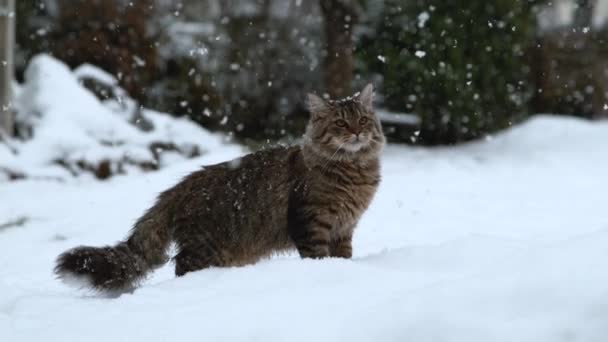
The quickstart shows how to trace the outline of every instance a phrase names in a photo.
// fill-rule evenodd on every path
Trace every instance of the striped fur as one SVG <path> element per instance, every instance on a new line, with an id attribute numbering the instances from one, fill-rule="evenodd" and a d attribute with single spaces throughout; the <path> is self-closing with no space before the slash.
<path id="1" fill-rule="evenodd" d="M 171 241 L 176 242 L 175 273 L 180 276 L 192 271 L 212 267 L 240 266 L 253 263 L 274 253 L 296 248 L 302 257 L 321 258 L 329 256 L 347 258 L 352 256 L 351 240 L 355 226 L 372 199 L 380 180 L 379 154 L 385 141 L 379 122 L 372 109 L 372 87 L 370 85 L 354 97 L 338 101 L 326 101 L 312 94 L 308 95 L 307 104 L 311 112 L 311 118 L 301 145 L 265 150 L 228 162 L 206 167 L 189 175 L 175 186 L 160 194 L 156 202 L 136 223 L 127 239 L 115 246 L 99 247 L 77 247 L 59 256 L 55 271 L 60 277 L 81 279 L 89 286 L 97 290 L 119 292 L 130 290 L 152 270 L 167 261 L 166 251 Z"/>

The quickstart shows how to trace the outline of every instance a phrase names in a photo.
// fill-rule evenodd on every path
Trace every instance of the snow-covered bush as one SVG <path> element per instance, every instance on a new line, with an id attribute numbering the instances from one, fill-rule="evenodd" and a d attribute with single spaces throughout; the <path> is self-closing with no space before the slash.
<path id="1" fill-rule="evenodd" d="M 113 76 L 91 65 L 83 65 L 72 72 L 67 66 L 47 55 L 39 55 L 32 60 L 25 73 L 25 83 L 16 87 L 17 127 L 18 135 L 14 140 L 4 137 L 0 143 L 0 180 L 38 177 L 63 179 L 89 173 L 100 179 L 104 179 L 116 174 L 126 173 L 129 169 L 154 170 L 176 159 L 192 158 L 222 145 L 222 138 L 206 131 L 186 118 L 176 118 L 169 115 L 142 108 L 121 89 Z M 105 100 L 101 100 L 85 87 L 85 83 L 94 85 Z"/>

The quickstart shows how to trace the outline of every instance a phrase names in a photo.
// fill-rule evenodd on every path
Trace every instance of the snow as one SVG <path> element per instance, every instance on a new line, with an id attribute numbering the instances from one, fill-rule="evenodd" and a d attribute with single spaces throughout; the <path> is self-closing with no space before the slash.
<path id="1" fill-rule="evenodd" d="M 166 153 L 172 153 L 185 160 L 192 155 L 206 152 L 224 145 L 223 137 L 210 133 L 187 119 L 177 119 L 168 115 L 141 108 L 141 117 L 152 126 L 148 131 L 140 129 L 130 122 L 138 111 L 135 101 L 129 99 L 124 91 L 116 86 L 117 82 L 113 76 L 91 65 L 83 65 L 72 72 L 67 66 L 47 55 L 39 55 L 32 60 L 26 71 L 24 84 L 17 86 L 16 106 L 18 111 L 17 121 L 22 125 L 31 127 L 33 139 L 13 139 L 8 145 L 0 144 L 0 183 L 4 176 L 3 170 L 33 178 L 51 178 L 62 180 L 85 173 L 78 165 L 83 164 L 95 166 L 105 161 L 109 161 L 114 172 L 135 172 L 142 165 L 158 165 Z M 101 101 L 80 83 L 84 79 L 94 79 L 99 83 L 109 87 L 116 93 L 116 99 Z M 165 151 L 153 151 L 153 146 L 167 146 L 167 144 L 175 145 Z M 238 146 L 231 147 L 240 150 Z M 59 160 L 64 166 L 59 165 Z"/>
<path id="2" fill-rule="evenodd" d="M 98 341 L 178 340 L 241 341 L 528 341 L 605 341 L 608 334 L 608 218 L 606 208 L 608 178 L 608 124 L 561 117 L 539 116 L 486 140 L 456 147 L 434 148 L 388 146 L 383 155 L 383 179 L 378 194 L 356 230 L 353 260 L 301 260 L 294 254 L 280 255 L 252 266 L 226 269 L 209 269 L 174 278 L 171 264 L 161 268 L 135 292 L 112 298 L 69 287 L 53 278 L 53 261 L 60 252 L 77 245 L 106 245 L 123 238 L 134 221 L 153 202 L 155 195 L 201 165 L 233 158 L 243 152 L 230 146 L 212 143 L 214 147 L 197 159 L 175 161 L 155 173 L 132 173 L 103 182 L 74 177 L 62 183 L 30 180 L 0 184 L 0 293 L 0 341 L 63 341 L 77 340 Z M 6 228 L 2 223 L 26 216 L 25 224 Z M 94 100 L 84 96 L 71 102 L 95 105 Z M 205 144 L 213 137 L 192 131 Z M 54 99 L 45 99 L 52 108 Z"/>
<path id="3" fill-rule="evenodd" d="M 378 116 L 382 123 L 395 124 L 399 124 L 411 126 L 418 126 L 421 122 L 420 117 L 414 114 L 406 113 L 399 113 L 393 112 L 383 109 L 376 110 L 376 115 Z"/>
<path id="4" fill-rule="evenodd" d="M 430 18 L 430 16 L 428 12 L 424 11 L 423 12 L 419 14 L 417 18 L 418 20 L 418 25 L 417 23 L 418 28 L 424 28 L 426 24 L 426 23 Z"/>
<path id="5" fill-rule="evenodd" d="M 90 64 L 84 64 L 74 69 L 73 74 L 79 79 L 85 79 L 87 78 L 94 79 L 101 83 L 105 85 L 114 87 L 118 85 L 118 81 L 113 75 Z M 59 61 L 48 60 L 46 55 L 42 60 L 44 64 L 49 63 L 59 63 Z M 41 63 L 39 58 L 37 63 Z"/>

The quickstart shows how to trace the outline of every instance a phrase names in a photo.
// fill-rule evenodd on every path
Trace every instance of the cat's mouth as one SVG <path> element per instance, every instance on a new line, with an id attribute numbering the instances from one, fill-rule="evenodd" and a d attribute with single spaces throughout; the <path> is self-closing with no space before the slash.
<path id="1" fill-rule="evenodd" d="M 368 143 L 367 139 L 364 138 L 366 137 L 360 136 L 353 136 L 347 141 L 343 144 L 342 148 L 347 151 L 350 152 L 357 152 L 367 145 Z"/>
<path id="2" fill-rule="evenodd" d="M 343 148 L 345 150 L 352 153 L 360 151 L 363 147 L 364 145 L 360 143 L 356 143 L 358 144 L 352 144 L 344 145 Z"/>

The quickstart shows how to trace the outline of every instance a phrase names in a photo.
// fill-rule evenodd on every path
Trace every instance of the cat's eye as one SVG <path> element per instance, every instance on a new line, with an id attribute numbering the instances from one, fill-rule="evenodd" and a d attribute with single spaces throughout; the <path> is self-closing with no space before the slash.
<path id="1" fill-rule="evenodd" d="M 361 117 L 359 120 L 359 124 L 362 125 L 363 125 L 368 122 L 368 118 L 366 117 Z"/>
<path id="2" fill-rule="evenodd" d="M 346 127 L 347 124 L 346 121 L 342 120 L 343 119 L 339 119 L 335 121 L 335 125 L 339 127 Z"/>

